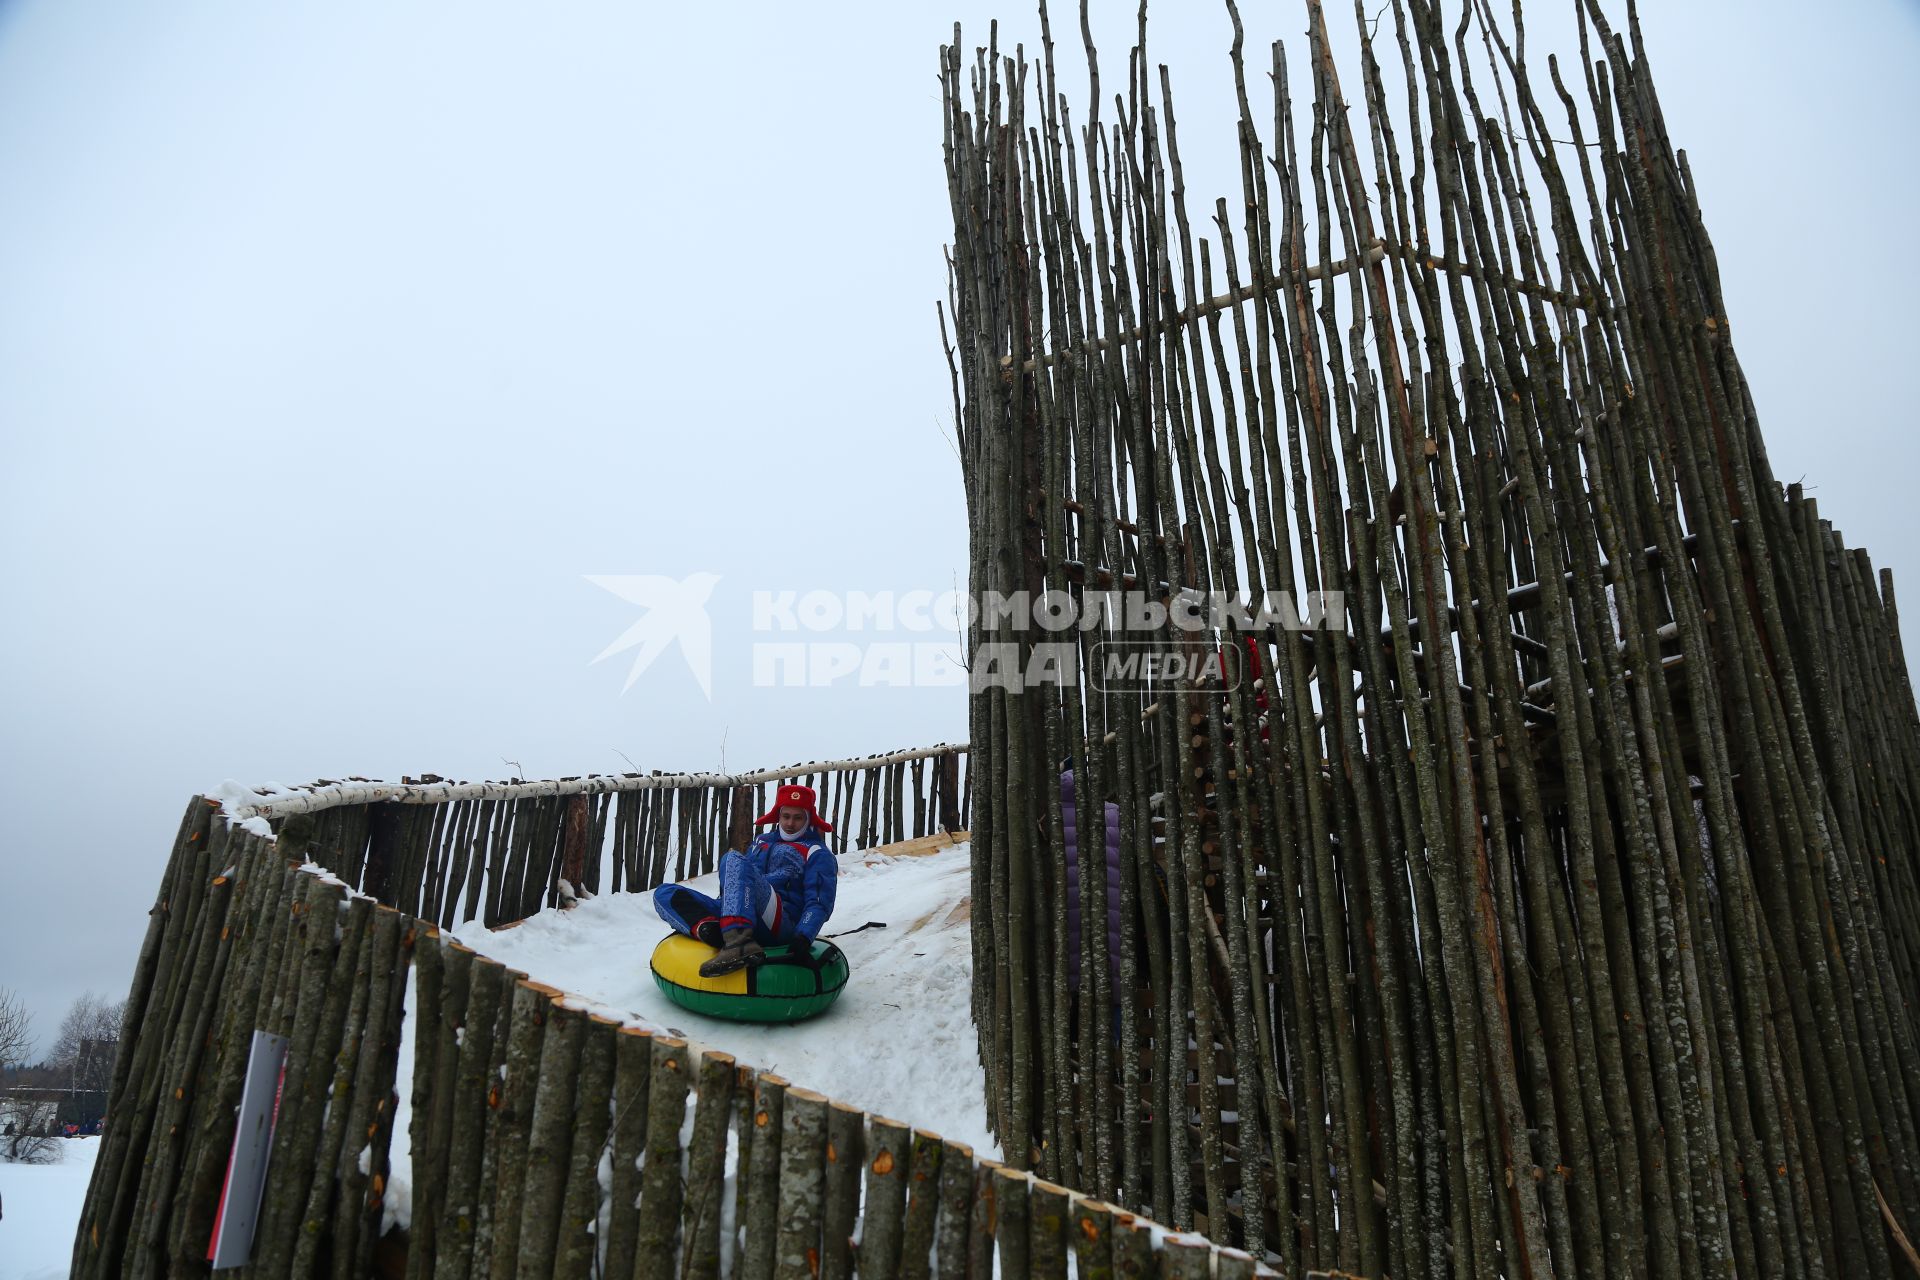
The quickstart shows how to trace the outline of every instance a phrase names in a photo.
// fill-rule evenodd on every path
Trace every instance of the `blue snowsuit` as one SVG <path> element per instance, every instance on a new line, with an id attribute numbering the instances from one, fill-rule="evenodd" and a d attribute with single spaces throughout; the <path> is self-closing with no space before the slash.
<path id="1" fill-rule="evenodd" d="M 776 828 L 757 835 L 745 852 L 727 851 L 720 857 L 720 899 L 669 882 L 654 891 L 655 911 L 677 932 L 694 937 L 694 926 L 707 916 L 717 917 L 723 930 L 751 924 L 755 940 L 765 947 L 799 940 L 810 944 L 833 912 L 837 883 L 837 860 L 816 827 L 811 824 L 799 835 L 788 838 Z"/>

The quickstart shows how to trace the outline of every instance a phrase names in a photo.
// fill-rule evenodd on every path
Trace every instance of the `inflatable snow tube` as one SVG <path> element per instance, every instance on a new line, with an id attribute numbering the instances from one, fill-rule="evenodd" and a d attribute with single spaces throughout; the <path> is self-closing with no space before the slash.
<path id="1" fill-rule="evenodd" d="M 830 942 L 815 939 L 811 950 L 816 963 L 809 967 L 787 944 L 767 948 L 763 962 L 717 977 L 701 977 L 698 967 L 715 954 L 710 947 L 679 933 L 671 933 L 655 948 L 650 966 L 659 989 L 673 1003 L 706 1016 L 743 1022 L 792 1023 L 814 1016 L 831 1007 L 847 983 L 850 969 L 843 953 Z"/>

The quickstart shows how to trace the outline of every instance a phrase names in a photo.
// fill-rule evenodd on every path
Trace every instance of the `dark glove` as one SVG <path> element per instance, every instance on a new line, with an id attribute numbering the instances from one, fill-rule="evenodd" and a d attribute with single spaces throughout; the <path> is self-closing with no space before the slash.
<path id="1" fill-rule="evenodd" d="M 814 952 L 813 939 L 797 934 L 789 952 L 798 962 L 815 971 L 819 969 L 823 956 L 817 957 Z"/>

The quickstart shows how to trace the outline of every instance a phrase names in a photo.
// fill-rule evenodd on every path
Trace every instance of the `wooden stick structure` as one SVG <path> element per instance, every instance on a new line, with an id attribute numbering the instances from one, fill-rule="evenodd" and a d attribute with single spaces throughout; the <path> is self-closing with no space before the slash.
<path id="1" fill-rule="evenodd" d="M 1006 1272 L 1058 1271 L 1040 1224 L 1058 1210 L 1013 1171 L 1075 1188 L 1081 1274 L 1228 1274 L 1264 1259 L 1288 1275 L 1581 1277 L 1893 1275 L 1920 1220 L 1920 732 L 1890 581 L 1770 470 L 1685 153 L 1672 149 L 1632 6 L 1624 29 L 1581 0 L 1577 62 L 1529 67 L 1519 6 L 1403 0 L 1341 12 L 1307 0 L 1305 40 L 1255 56 L 1229 0 L 1241 190 L 1190 208 L 1170 75 L 1149 60 L 1146 10 L 1116 93 L 1080 14 L 1091 91 L 1082 113 L 1059 92 L 1049 14 L 1033 49 L 943 49 L 944 144 L 954 225 L 945 334 L 967 494 L 974 596 L 1064 606 L 1078 626 L 982 608 L 970 636 L 975 1013 L 990 1119 L 1010 1167 L 972 1185 Z M 1143 1247 L 1139 1213 L 1247 1252 L 1241 1259 Z M 1274 97 L 1256 112 L 1247 79 L 1263 74 Z"/>
<path id="2" fill-rule="evenodd" d="M 816 788 L 820 810 L 835 826 L 836 847 L 848 851 L 965 829 L 967 746 L 943 744 L 851 759 L 809 762 L 739 774 L 667 773 L 600 775 L 545 781 L 454 783 L 429 775 L 396 783 L 330 781 L 261 795 L 255 803 L 235 807 L 229 818 L 279 832 L 298 819 L 310 853 L 348 886 L 448 930 L 476 918 L 490 928 L 513 924 L 547 907 L 566 907 L 604 891 L 631 891 L 711 873 L 721 853 L 751 840 L 752 820 L 771 804 L 770 784 L 800 780 Z"/>
<path id="3" fill-rule="evenodd" d="M 1391 0 L 1336 43 L 1322 0 L 1306 0 L 1305 42 L 1255 62 L 1274 95 L 1255 115 L 1241 15 L 1229 0 L 1241 189 L 1195 231 L 1183 178 L 1171 76 L 1147 57 L 1145 8 L 1121 93 L 1105 100 L 1085 9 L 1079 27 L 1093 88 L 1079 123 L 1058 90 L 1047 9 L 1038 52 L 942 49 L 944 148 L 954 222 L 947 335 L 977 598 L 1021 602 L 971 623 L 970 742 L 734 774 L 661 772 L 493 782 L 343 780 L 187 806 L 134 969 L 104 1135 L 73 1248 L 77 1278 L 205 1274 L 215 1233 L 252 1216 L 248 1275 L 429 1277 L 1171 1276 L 1551 1277 L 1884 1276 L 1913 1261 L 1920 1197 L 1920 731 L 1891 578 L 1771 471 L 1686 156 L 1671 145 L 1637 24 L 1580 0 L 1578 75 L 1528 68 L 1520 9 Z M 998 1160 L 650 1029 L 618 1026 L 453 941 L 452 933 L 710 872 L 786 780 L 814 786 L 845 850 L 970 831 L 974 1018 Z M 231 1176 L 259 1136 L 264 1176 L 236 1202 Z M 411 1225 L 389 1230 L 397 1162 L 407 1166 Z M 242 1105 L 263 1071 L 279 1096 L 271 1123 Z"/>
<path id="4" fill-rule="evenodd" d="M 760 813 L 771 797 L 730 776 L 713 785 L 600 792 L 531 790 L 482 798 L 414 790 L 404 802 L 334 791 L 335 806 L 278 815 L 271 839 L 203 797 L 188 805 L 136 969 L 103 1146 L 74 1247 L 76 1277 L 205 1273 L 215 1220 L 247 1209 L 225 1197 L 255 1030 L 285 1037 L 285 1068 L 247 1274 L 513 1280 L 523 1277 L 855 1275 L 967 1275 L 974 1255 L 974 1158 L 970 1149 L 861 1111 L 682 1040 L 580 1011 L 560 992 L 474 952 L 417 911 L 446 912 L 479 882 L 478 898 L 532 910 L 566 905 L 533 891 L 556 876 L 591 894 L 598 864 L 678 849 L 647 868 L 689 873 L 707 863 L 748 797 Z M 868 822 L 870 843 L 947 848 L 965 832 L 925 825 L 966 814 L 959 747 L 771 771 L 763 781 L 802 776 Z M 406 1153 L 410 1224 L 393 1226 L 386 1210 L 396 1153 Z M 399 1074 L 403 1030 L 411 1030 L 412 1075 Z M 712 815 L 706 828 L 658 825 L 686 815 Z M 395 1128 L 403 1089 L 411 1121 Z M 1071 1248 L 1063 1223 L 1055 1252 Z"/>

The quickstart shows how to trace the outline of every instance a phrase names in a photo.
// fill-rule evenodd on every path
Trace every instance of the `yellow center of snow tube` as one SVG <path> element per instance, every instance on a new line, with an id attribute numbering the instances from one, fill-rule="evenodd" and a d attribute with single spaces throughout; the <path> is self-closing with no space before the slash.
<path id="1" fill-rule="evenodd" d="M 715 954 L 707 945 L 684 935 L 672 932 L 655 948 L 650 967 L 657 984 L 669 1001 L 695 1012 L 728 1020 L 773 1023 L 792 1023 L 821 1013 L 838 998 L 850 975 L 845 955 L 830 942 L 816 939 L 812 945 L 813 965 L 806 964 L 788 944 L 768 947 L 763 962 L 715 977 L 702 977 L 698 968 Z"/>

